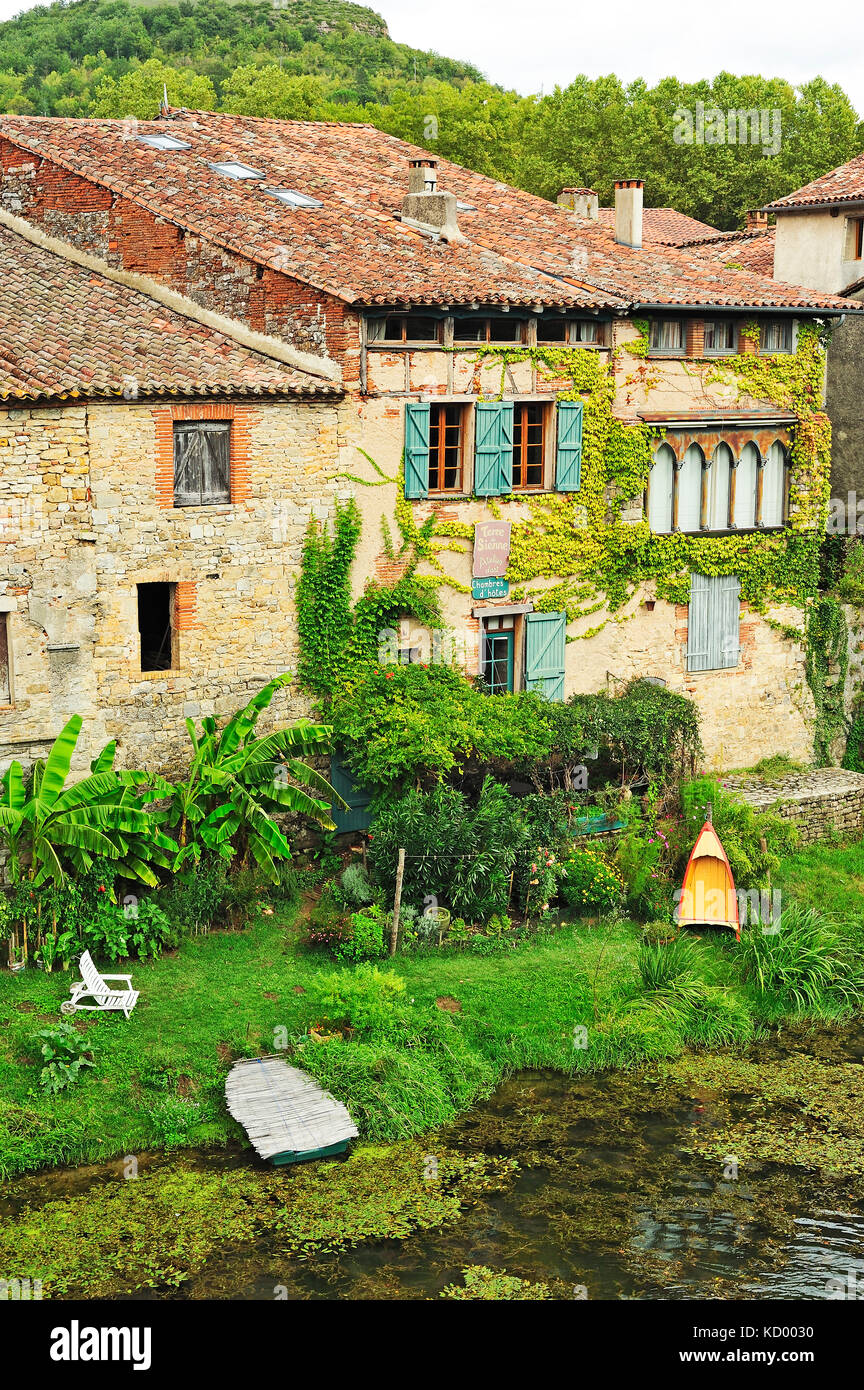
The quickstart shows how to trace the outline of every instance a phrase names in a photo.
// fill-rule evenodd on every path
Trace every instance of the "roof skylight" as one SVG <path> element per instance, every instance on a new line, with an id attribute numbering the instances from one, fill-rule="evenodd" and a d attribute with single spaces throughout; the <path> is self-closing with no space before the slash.
<path id="1" fill-rule="evenodd" d="M 238 161 L 227 161 L 216 163 L 211 163 L 210 167 L 215 171 L 236 179 L 262 179 L 264 176 L 262 171 L 253 168 Z"/>
<path id="2" fill-rule="evenodd" d="M 476 211 L 476 206 L 469 203 L 457 200 L 457 211 L 467 212 L 468 211 Z"/>
<path id="3" fill-rule="evenodd" d="M 269 187 L 263 190 L 288 206 L 296 208 L 318 208 L 324 205 L 321 201 L 295 190 L 282 188 Z"/>
<path id="4" fill-rule="evenodd" d="M 189 143 L 168 135 L 157 134 L 155 135 L 140 135 L 136 137 L 140 142 L 157 149 L 166 150 L 185 150 L 191 147 Z"/>

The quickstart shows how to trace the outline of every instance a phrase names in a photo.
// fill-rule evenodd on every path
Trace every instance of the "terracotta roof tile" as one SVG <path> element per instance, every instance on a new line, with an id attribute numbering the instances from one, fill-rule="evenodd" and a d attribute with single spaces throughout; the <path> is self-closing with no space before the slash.
<path id="1" fill-rule="evenodd" d="M 619 246 L 602 223 L 580 220 L 561 207 L 439 158 L 439 187 L 453 192 L 466 207 L 458 212 L 466 244 L 446 245 L 398 219 L 408 180 L 408 161 L 429 153 L 366 125 L 289 121 L 181 111 L 154 122 L 138 122 L 137 136 L 169 133 L 189 143 L 189 150 L 163 151 L 129 137 L 128 122 L 12 116 L 0 117 L 0 132 L 16 144 L 133 200 L 173 223 L 347 301 L 359 304 L 504 303 L 629 311 L 634 305 L 782 307 L 843 312 L 849 306 L 837 297 L 781 284 L 765 277 L 709 265 L 692 250 L 654 245 L 638 250 Z M 320 208 L 290 208 L 263 191 L 268 185 L 295 190 L 321 201 Z M 210 167 L 231 158 L 263 171 L 265 180 L 233 179 Z"/>
<path id="2" fill-rule="evenodd" d="M 692 249 L 703 259 L 719 267 L 738 266 L 764 276 L 773 276 L 775 227 L 760 231 L 738 231 L 720 234 L 713 238 L 694 243 Z"/>
<path id="3" fill-rule="evenodd" d="M 691 244 L 703 237 L 712 237 L 718 235 L 718 229 L 671 208 L 653 208 L 645 207 L 643 211 L 643 241 L 663 245 L 673 245 Z M 614 230 L 615 208 L 599 208 L 599 218 L 603 225 Z"/>
<path id="4" fill-rule="evenodd" d="M 0 398 L 21 400 L 122 395 L 278 394 L 311 396 L 341 394 L 340 388 L 258 353 L 132 289 L 33 243 L 0 225 Z"/>
<path id="5" fill-rule="evenodd" d="M 857 201 L 864 201 L 864 154 L 859 154 L 845 164 L 829 172 L 790 194 L 766 206 L 765 211 Z"/>

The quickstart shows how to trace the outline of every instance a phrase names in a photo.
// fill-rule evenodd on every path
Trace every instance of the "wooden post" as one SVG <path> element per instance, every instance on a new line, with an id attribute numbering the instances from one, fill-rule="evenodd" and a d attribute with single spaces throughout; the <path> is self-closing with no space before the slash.
<path id="1" fill-rule="evenodd" d="M 405 848 L 400 848 L 398 854 L 398 860 L 394 903 L 390 938 L 389 953 L 391 957 L 395 955 L 397 943 L 405 860 Z"/>

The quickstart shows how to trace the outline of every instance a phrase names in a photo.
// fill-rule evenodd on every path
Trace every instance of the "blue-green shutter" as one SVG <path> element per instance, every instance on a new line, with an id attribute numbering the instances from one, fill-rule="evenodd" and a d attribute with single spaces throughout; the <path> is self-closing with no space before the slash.
<path id="1" fill-rule="evenodd" d="M 709 576 L 693 573 L 691 577 L 691 587 L 688 621 L 687 667 L 689 671 L 729 670 L 738 666 L 740 654 L 740 582 L 736 576 Z"/>
<path id="2" fill-rule="evenodd" d="M 346 767 L 334 754 L 331 758 L 330 779 L 331 785 L 347 804 L 348 810 L 338 806 L 331 806 L 331 817 L 335 825 L 336 833 L 364 830 L 370 826 L 372 817 L 369 808 L 372 795 L 372 791 L 357 785 Z"/>
<path id="3" fill-rule="evenodd" d="M 409 499 L 422 499 L 428 496 L 430 425 L 430 404 L 426 402 L 406 402 L 404 463 L 405 475 L 405 496 Z"/>
<path id="4" fill-rule="evenodd" d="M 567 617 L 565 612 L 527 613 L 526 620 L 525 685 L 527 690 L 533 690 L 551 700 L 562 700 L 564 696 L 564 673 Z"/>
<path id="5" fill-rule="evenodd" d="M 579 491 L 581 482 L 581 467 L 583 416 L 583 402 L 561 401 L 558 406 L 557 426 L 556 490 L 561 491 Z"/>
<path id="6" fill-rule="evenodd" d="M 500 496 L 512 491 L 513 425 L 513 401 L 505 402 L 477 402 L 475 414 L 474 482 L 474 490 L 477 496 Z"/>

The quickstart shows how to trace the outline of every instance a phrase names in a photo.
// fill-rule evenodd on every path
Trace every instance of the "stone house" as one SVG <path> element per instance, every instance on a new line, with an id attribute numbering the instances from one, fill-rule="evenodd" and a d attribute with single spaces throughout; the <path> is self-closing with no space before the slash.
<path id="1" fill-rule="evenodd" d="M 261 334 L 243 333 L 235 323 L 214 328 L 215 318 L 153 285 L 151 295 L 89 265 L 89 258 L 31 228 L 25 235 L 0 226 L 0 765 L 41 756 L 73 712 L 86 717 L 78 753 L 83 767 L 108 739 L 117 739 L 123 764 L 173 767 L 185 739 L 184 718 L 232 712 L 267 680 L 293 666 L 297 640 L 290 594 L 309 515 L 324 515 L 338 488 L 341 388 L 327 363 L 316 374 L 291 362 L 298 354 Z"/>
<path id="2" fill-rule="evenodd" d="M 697 247 L 662 244 L 661 227 L 643 244 L 642 183 L 622 180 L 610 223 L 583 190 L 566 190 L 556 205 L 466 170 L 362 124 L 288 122 L 167 109 L 153 122 L 0 117 L 0 222 L 19 232 L 36 229 L 138 286 L 158 284 L 205 314 L 296 352 L 295 371 L 312 373 L 318 394 L 290 404 L 291 421 L 333 420 L 323 432 L 324 459 L 299 482 L 298 514 L 328 510 L 340 489 L 353 488 L 365 522 L 354 572 L 355 587 L 394 580 L 405 569 L 406 536 L 431 517 L 435 544 L 426 548 L 419 570 L 438 581 L 444 620 L 468 669 L 502 690 L 527 686 L 556 699 L 646 676 L 692 696 L 702 709 L 708 759 L 716 766 L 744 765 L 778 748 L 805 759 L 812 749 L 812 704 L 791 625 L 799 615 L 773 599 L 763 614 L 744 598 L 735 562 L 779 568 L 790 542 L 819 532 L 825 458 L 805 448 L 819 415 L 758 387 L 765 375 L 724 370 L 724 364 L 790 361 L 807 329 L 843 314 L 850 305 L 833 293 L 784 285 L 740 265 L 712 266 Z M 186 524 L 183 509 L 160 510 L 154 492 L 153 509 L 116 548 L 140 556 L 146 525 L 173 526 L 183 534 L 181 583 L 197 583 L 197 618 L 219 562 L 191 551 L 223 524 L 235 557 L 253 544 L 248 519 Z M 216 631 L 211 607 L 195 641 L 219 689 L 231 683 L 261 625 L 247 612 L 236 632 Z M 286 551 L 267 554 L 265 580 L 231 573 L 291 627 L 289 595 L 299 542 L 296 530 Z M 146 698 L 159 681 L 127 684 L 115 673 L 111 687 L 144 727 L 154 722 Z M 608 593 L 610 543 L 639 555 L 624 599 Z M 179 424 L 164 409 L 150 448 L 162 456 L 161 495 L 169 499 L 178 461 L 158 442 Z M 406 656 L 436 645 L 406 617 L 395 644 Z M 176 702 L 200 704 L 178 678 Z M 694 241 L 719 235 L 695 223 Z M 345 395 L 340 406 L 331 398 L 337 379 Z"/>

